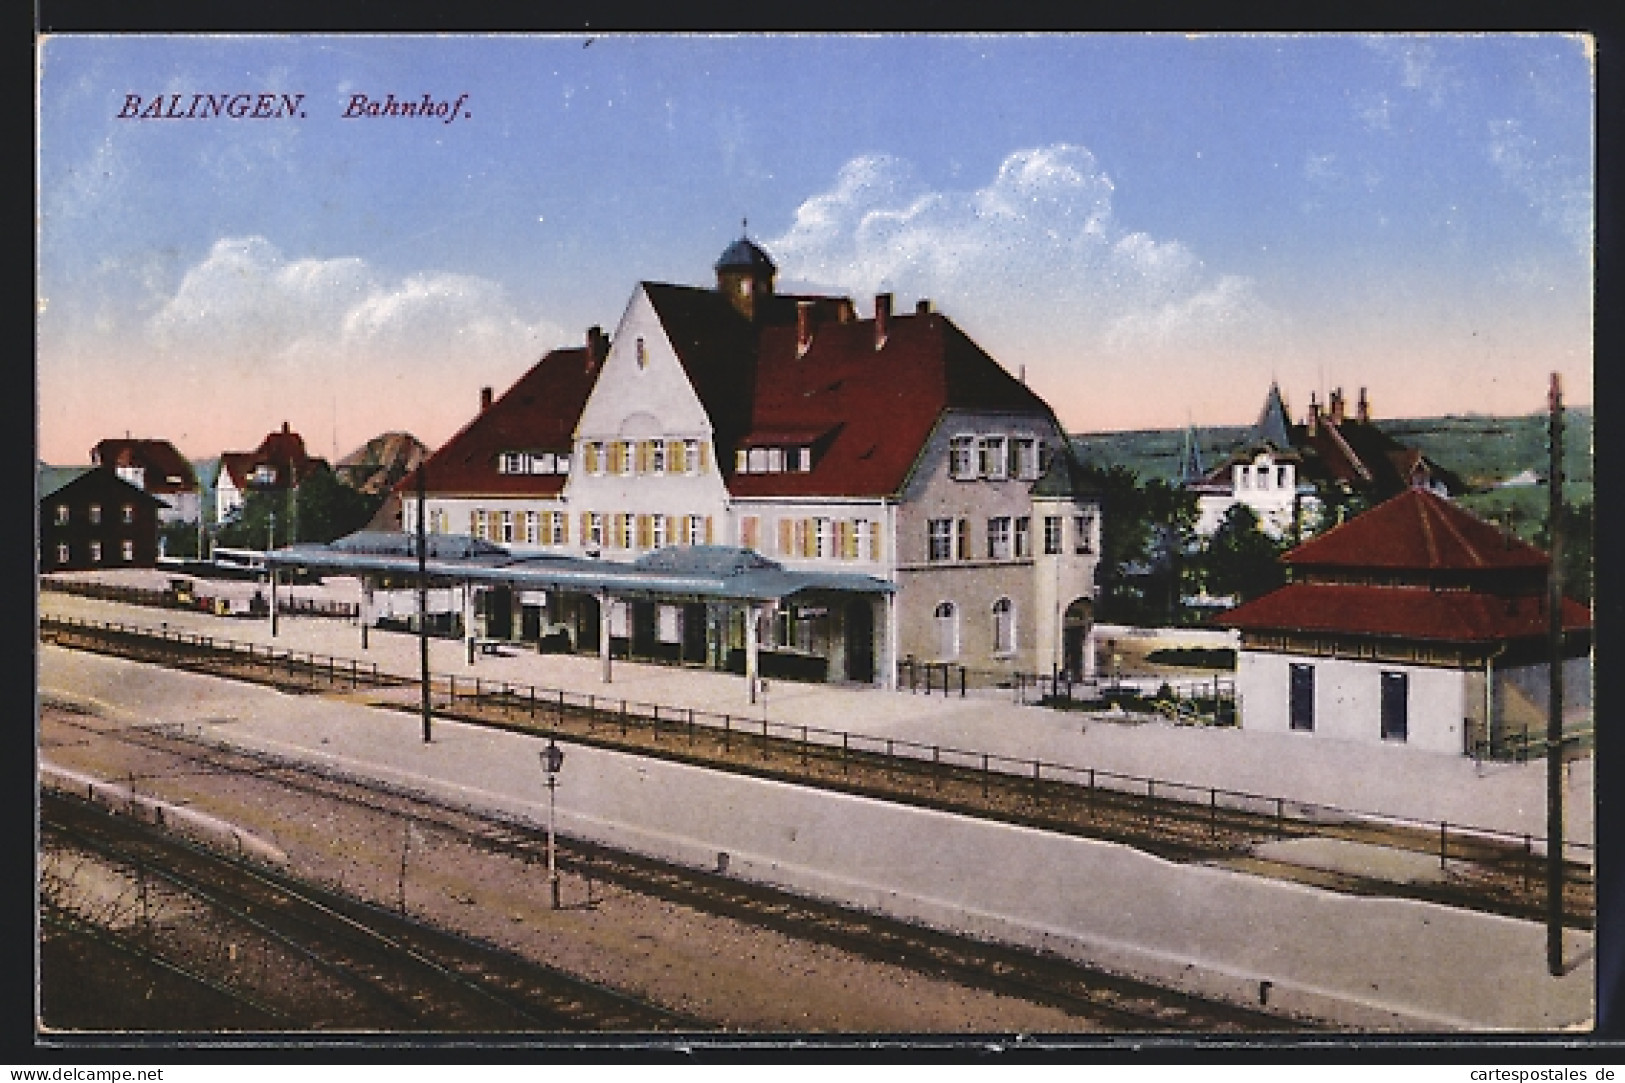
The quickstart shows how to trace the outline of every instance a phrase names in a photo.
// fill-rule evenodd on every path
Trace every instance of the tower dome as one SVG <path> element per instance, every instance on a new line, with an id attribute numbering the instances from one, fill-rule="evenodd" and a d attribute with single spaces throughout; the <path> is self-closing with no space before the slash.
<path id="1" fill-rule="evenodd" d="M 776 267 L 765 251 L 742 234 L 740 238 L 728 246 L 716 263 L 717 288 L 746 319 L 754 320 L 757 312 L 756 299 L 760 296 L 772 296 Z"/>

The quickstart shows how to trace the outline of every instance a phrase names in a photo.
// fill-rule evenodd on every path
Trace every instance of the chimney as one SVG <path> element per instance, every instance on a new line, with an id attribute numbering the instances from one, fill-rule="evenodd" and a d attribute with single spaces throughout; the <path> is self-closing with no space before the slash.
<path id="1" fill-rule="evenodd" d="M 1336 388 L 1329 395 L 1329 422 L 1335 426 L 1340 426 L 1344 420 L 1344 398 L 1341 388 Z"/>
<path id="2" fill-rule="evenodd" d="M 844 324 L 853 322 L 857 319 L 855 304 L 850 298 L 841 298 L 838 303 L 838 322 Z"/>
<path id="3" fill-rule="evenodd" d="M 290 434 L 290 427 L 289 422 L 285 421 L 282 424 L 281 432 L 284 434 Z"/>
<path id="4" fill-rule="evenodd" d="M 1362 424 L 1370 422 L 1370 411 L 1366 388 L 1361 386 L 1357 406 L 1357 420 Z"/>
<path id="5" fill-rule="evenodd" d="M 814 324 L 814 308 L 815 302 L 811 300 L 799 300 L 797 306 L 797 345 L 796 356 L 799 358 L 805 355 L 810 347 Z"/>
<path id="6" fill-rule="evenodd" d="M 931 303 L 929 299 L 925 298 L 921 298 L 916 302 L 915 314 L 921 316 L 929 315 L 931 311 Z"/>
<path id="7" fill-rule="evenodd" d="M 586 372 L 594 372 L 607 356 L 608 344 L 607 336 L 603 334 L 600 326 L 595 325 L 588 328 L 586 334 Z"/>
<path id="8" fill-rule="evenodd" d="M 889 293 L 876 294 L 874 307 L 875 341 L 875 349 L 878 350 L 883 347 L 888 337 L 893 296 Z"/>
<path id="9" fill-rule="evenodd" d="M 1306 419 L 1307 436 L 1313 437 L 1317 435 L 1321 413 L 1321 408 L 1316 398 L 1316 394 L 1312 390 L 1310 400 L 1309 409 Z"/>
<path id="10" fill-rule="evenodd" d="M 483 412 L 491 407 L 493 399 L 493 388 L 489 386 L 485 386 L 480 389 L 480 411 Z"/>

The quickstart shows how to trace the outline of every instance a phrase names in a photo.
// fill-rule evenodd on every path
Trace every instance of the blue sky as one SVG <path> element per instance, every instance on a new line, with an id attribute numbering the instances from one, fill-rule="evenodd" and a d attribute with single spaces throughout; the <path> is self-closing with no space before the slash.
<path id="1" fill-rule="evenodd" d="M 1591 401 L 1594 72 L 1586 39 L 1555 35 L 1422 36 L 926 35 L 63 37 L 42 44 L 39 99 L 39 441 L 48 462 L 83 462 L 96 439 L 125 432 L 169 438 L 195 458 L 249 447 L 286 419 L 322 454 L 342 454 L 383 429 L 406 429 L 437 445 L 471 416 L 482 385 L 503 389 L 549 348 L 578 342 L 589 324 L 613 329 L 638 279 L 710 284 L 714 260 L 749 218 L 749 232 L 779 263 L 781 288 L 850 292 L 866 311 L 876 291 L 893 291 L 903 309 L 926 296 L 1014 372 L 1020 368 L 1074 431 L 1250 422 L 1274 378 L 1299 414 L 1313 391 L 1367 386 L 1379 417 L 1539 410 L 1550 371 L 1562 372 L 1570 403 Z M 278 119 L 121 120 L 127 96 L 263 93 L 302 94 L 302 116 Z M 450 124 L 418 118 L 343 119 L 353 94 L 466 101 Z"/>

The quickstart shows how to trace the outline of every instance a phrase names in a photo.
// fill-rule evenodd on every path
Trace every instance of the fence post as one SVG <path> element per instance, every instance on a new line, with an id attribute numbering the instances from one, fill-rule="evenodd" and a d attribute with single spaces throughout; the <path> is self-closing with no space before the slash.
<path id="1" fill-rule="evenodd" d="M 687 720 L 688 742 L 691 747 L 694 743 L 694 711 L 690 707 L 687 712 Z"/>
<path id="2" fill-rule="evenodd" d="M 960 675 L 960 692 L 961 698 L 965 698 L 966 694 L 966 667 L 960 665 L 959 669 Z"/>
<path id="3" fill-rule="evenodd" d="M 982 795 L 985 800 L 989 795 L 989 757 L 987 753 L 982 753 L 982 760 L 981 776 L 982 784 Z"/>
<path id="4" fill-rule="evenodd" d="M 802 724 L 801 731 L 801 762 L 804 769 L 808 764 L 808 727 Z"/>
<path id="5" fill-rule="evenodd" d="M 652 738 L 655 743 L 658 743 L 659 737 L 660 709 L 658 704 L 654 704 L 653 709 Z"/>
<path id="6" fill-rule="evenodd" d="M 724 723 L 724 750 L 725 754 L 729 752 L 731 748 L 731 716 L 725 713 L 723 717 Z"/>
<path id="7" fill-rule="evenodd" d="M 620 716 L 621 736 L 625 737 L 628 732 L 627 701 L 623 698 L 620 702 Z"/>
<path id="8" fill-rule="evenodd" d="M 932 756 L 933 768 L 932 774 L 934 791 L 940 791 L 941 772 L 940 767 L 940 747 L 933 744 L 932 748 L 933 758 Z"/>
<path id="9" fill-rule="evenodd" d="M 849 736 L 846 731 L 842 731 L 842 759 L 843 777 L 849 773 L 848 760 L 848 744 Z"/>
<path id="10" fill-rule="evenodd" d="M 1446 870 L 1447 846 L 1447 822 L 1441 819 L 1440 834 L 1440 865 L 1441 871 Z"/>
<path id="11" fill-rule="evenodd" d="M 768 733 L 769 725 L 768 720 L 764 717 L 761 724 L 762 728 L 762 738 L 760 747 L 761 751 L 761 759 L 765 760 L 769 759 Z"/>
<path id="12" fill-rule="evenodd" d="M 1216 840 L 1216 821 L 1217 813 L 1216 788 L 1210 788 L 1210 840 Z"/>
<path id="13" fill-rule="evenodd" d="M 1276 811 L 1276 831 L 1277 839 L 1284 839 L 1284 799 L 1278 797 L 1275 799 Z"/>

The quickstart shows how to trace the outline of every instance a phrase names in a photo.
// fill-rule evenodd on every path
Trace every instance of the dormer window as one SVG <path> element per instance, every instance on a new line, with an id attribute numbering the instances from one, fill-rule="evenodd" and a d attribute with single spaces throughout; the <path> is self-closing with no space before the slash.
<path id="1" fill-rule="evenodd" d="M 1036 480 L 1040 474 L 1040 444 L 1034 437 L 1017 437 L 1014 442 L 1016 476 L 1023 480 Z"/>
<path id="2" fill-rule="evenodd" d="M 952 477 L 958 480 L 971 480 L 977 476 L 976 450 L 976 437 L 968 435 L 954 436 L 950 442 L 950 472 Z"/>
<path id="3" fill-rule="evenodd" d="M 499 473 L 506 474 L 521 474 L 526 472 L 525 456 L 518 452 L 506 452 L 501 454 L 498 465 Z"/>
<path id="4" fill-rule="evenodd" d="M 999 481 L 1007 476 L 1008 468 L 1008 450 L 1006 437 L 1001 436 L 983 437 L 980 443 L 980 465 L 982 476 Z"/>
<path id="5" fill-rule="evenodd" d="M 255 468 L 252 481 L 257 485 L 270 485 L 275 484 L 277 475 L 275 466 L 268 464 L 261 464 Z"/>

